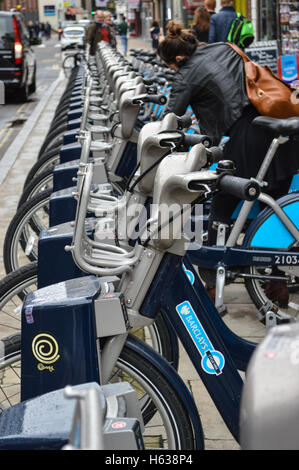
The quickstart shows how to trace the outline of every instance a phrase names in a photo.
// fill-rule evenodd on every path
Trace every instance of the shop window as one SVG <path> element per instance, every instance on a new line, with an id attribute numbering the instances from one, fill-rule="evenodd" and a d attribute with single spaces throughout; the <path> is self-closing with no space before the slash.
<path id="1" fill-rule="evenodd" d="M 273 40 L 277 39 L 278 32 L 277 27 L 277 0 L 261 0 L 260 5 L 259 18 L 259 22 L 260 40 L 264 40 L 266 41 Z"/>

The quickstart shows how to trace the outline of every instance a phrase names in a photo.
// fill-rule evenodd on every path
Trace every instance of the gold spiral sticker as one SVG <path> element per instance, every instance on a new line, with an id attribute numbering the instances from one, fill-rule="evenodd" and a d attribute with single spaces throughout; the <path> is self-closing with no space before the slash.
<path id="1" fill-rule="evenodd" d="M 32 344 L 32 351 L 35 358 L 40 362 L 44 364 L 50 364 L 55 362 L 60 358 L 58 344 L 54 337 L 46 333 L 42 333 L 34 337 Z"/>

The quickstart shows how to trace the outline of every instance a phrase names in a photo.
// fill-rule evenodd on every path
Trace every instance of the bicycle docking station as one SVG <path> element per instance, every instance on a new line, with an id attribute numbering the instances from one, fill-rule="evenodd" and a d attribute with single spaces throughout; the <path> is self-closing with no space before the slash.
<path id="1" fill-rule="evenodd" d="M 297 323 L 279 325 L 269 329 L 264 339 L 255 349 L 246 372 L 246 377 L 242 394 L 240 420 L 240 442 L 242 450 L 298 450 L 299 417 L 298 404 L 299 376 L 298 372 L 299 360 L 299 324 Z"/>
<path id="2" fill-rule="evenodd" d="M 72 241 L 74 229 L 74 222 L 72 221 L 51 227 L 47 230 L 43 230 L 38 242 L 38 255 L 39 259 L 38 266 L 38 288 L 46 287 L 47 285 L 61 282 L 67 279 L 71 279 L 87 275 L 74 262 L 71 253 L 64 249 L 66 245 L 70 245 Z M 92 217 L 87 217 L 85 223 L 85 231 L 87 236 L 92 237 L 95 228 L 96 220 Z M 56 256 L 58 252 L 60 256 Z"/>
<path id="3" fill-rule="evenodd" d="M 101 355 L 97 348 L 95 338 L 104 338 L 114 335 L 126 336 L 129 328 L 129 321 L 123 295 L 117 291 L 119 279 L 114 276 L 109 276 L 98 278 L 94 276 L 85 276 L 80 278 L 72 279 L 42 288 L 27 295 L 22 310 L 22 342 L 21 393 L 22 401 L 38 396 L 46 390 L 53 390 L 61 388 L 69 384 L 73 385 L 93 381 L 101 383 Z"/>
<path id="4" fill-rule="evenodd" d="M 122 382 L 110 385 L 99 386 L 95 381 L 74 386 L 68 386 L 25 401 L 3 411 L 0 415 L 0 427 L 1 433 L 0 450 L 132 450 L 144 450 L 144 445 L 142 436 L 143 428 L 143 421 L 136 392 L 128 382 Z M 14 419 L 17 415 L 18 419 Z"/>

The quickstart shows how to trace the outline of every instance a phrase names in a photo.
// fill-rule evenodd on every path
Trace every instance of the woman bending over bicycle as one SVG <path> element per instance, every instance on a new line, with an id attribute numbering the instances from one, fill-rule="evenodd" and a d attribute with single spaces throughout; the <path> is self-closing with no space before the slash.
<path id="1" fill-rule="evenodd" d="M 230 139 L 224 148 L 223 159 L 234 160 L 236 167 L 236 175 L 245 178 L 255 177 L 257 173 L 274 136 L 271 132 L 255 127 L 251 123 L 254 118 L 259 115 L 255 108 L 251 105 L 246 92 L 244 68 L 242 58 L 227 44 L 223 42 L 208 44 L 199 43 L 191 31 L 183 29 L 182 25 L 170 20 L 165 38 L 161 41 L 158 47 L 158 54 L 168 67 L 176 71 L 175 78 L 167 106 L 167 112 L 173 112 L 179 116 L 183 115 L 190 104 L 200 126 L 200 132 L 213 138 L 214 144 L 218 145 L 222 136 L 229 136 Z M 290 140 L 279 148 L 266 176 L 267 186 L 264 191 L 276 199 L 281 196 L 287 194 L 292 177 L 299 167 L 299 144 Z M 208 236 L 210 246 L 216 242 L 217 230 L 215 222 L 219 222 L 230 225 L 230 218 L 239 200 L 232 196 L 219 193 L 213 198 L 209 220 Z M 282 297 L 288 295 L 287 286 L 280 286 L 280 293 Z"/>

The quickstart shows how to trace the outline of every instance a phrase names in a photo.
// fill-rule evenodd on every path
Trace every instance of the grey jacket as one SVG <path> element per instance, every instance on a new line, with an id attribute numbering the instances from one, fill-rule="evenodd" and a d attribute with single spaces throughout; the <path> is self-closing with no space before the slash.
<path id="1" fill-rule="evenodd" d="M 226 43 L 216 43 L 203 46 L 199 46 L 191 57 L 179 70 L 176 74 L 167 106 L 167 112 L 173 112 L 179 116 L 184 115 L 189 104 L 200 123 L 200 132 L 214 138 L 215 143 L 224 135 L 226 135 L 231 127 L 242 114 L 244 108 L 249 104 L 245 85 L 243 59 Z"/>

